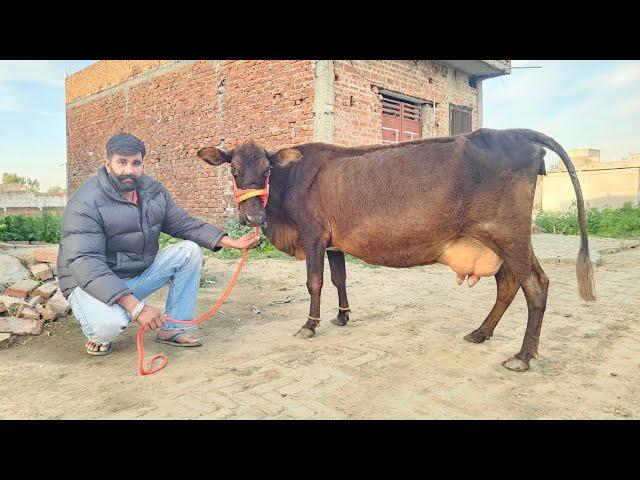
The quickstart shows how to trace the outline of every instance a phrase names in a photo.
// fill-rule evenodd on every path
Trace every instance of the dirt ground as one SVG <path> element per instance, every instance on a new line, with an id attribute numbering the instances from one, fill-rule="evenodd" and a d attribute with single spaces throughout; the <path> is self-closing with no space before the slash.
<path id="1" fill-rule="evenodd" d="M 170 355 L 169 365 L 159 373 L 145 378 L 136 373 L 135 327 L 128 328 L 114 344 L 113 354 L 99 358 L 85 355 L 81 330 L 72 316 L 45 326 L 46 333 L 35 337 L 16 337 L 0 348 L 0 419 L 480 419 L 639 419 L 640 411 L 640 248 L 601 249 L 600 265 L 595 268 L 597 302 L 589 305 L 578 298 L 574 264 L 562 260 L 551 247 L 566 239 L 540 238 L 536 252 L 551 282 L 538 357 L 525 374 L 506 370 L 500 363 L 520 349 L 526 323 L 526 304 L 521 290 L 500 323 L 492 339 L 480 345 L 465 342 L 462 337 L 480 325 L 495 300 L 495 280 L 485 277 L 472 289 L 455 285 L 455 273 L 441 265 L 403 269 L 377 268 L 347 263 L 348 296 L 353 310 L 350 323 L 342 328 L 328 322 L 337 312 L 337 295 L 326 266 L 322 303 L 322 321 L 316 337 L 303 341 L 293 336 L 306 319 L 308 303 L 304 262 L 289 260 L 256 260 L 247 264 L 232 295 L 219 314 L 201 328 L 203 347 L 179 349 L 153 342 L 150 333 L 146 337 L 147 354 L 163 351 Z M 236 262 L 207 258 L 207 272 L 214 278 L 211 288 L 200 291 L 199 311 L 208 309 L 232 274 Z M 160 306 L 166 291 L 157 292 L 150 300 Z"/>

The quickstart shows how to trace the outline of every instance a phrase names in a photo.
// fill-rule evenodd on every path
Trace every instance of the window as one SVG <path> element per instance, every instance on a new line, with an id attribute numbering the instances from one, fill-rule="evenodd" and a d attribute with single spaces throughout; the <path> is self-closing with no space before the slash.
<path id="1" fill-rule="evenodd" d="M 421 105 L 419 104 L 391 97 L 386 95 L 382 95 L 382 143 L 395 143 L 423 138 L 422 137 L 422 122 Z"/>
<path id="2" fill-rule="evenodd" d="M 451 104 L 450 107 L 450 135 L 454 135 L 471 132 L 471 110 L 467 108 L 458 106 Z"/>

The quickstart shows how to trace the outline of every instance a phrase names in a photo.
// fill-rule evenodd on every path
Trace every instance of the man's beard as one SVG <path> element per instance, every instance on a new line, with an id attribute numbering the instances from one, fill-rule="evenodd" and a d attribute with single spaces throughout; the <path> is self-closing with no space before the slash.
<path id="1" fill-rule="evenodd" d="M 116 189 L 120 191 L 127 191 L 127 192 L 135 190 L 139 186 L 140 178 L 133 175 L 119 175 L 119 176 L 112 172 L 108 174 L 111 182 Z M 127 179 L 132 180 L 131 184 L 123 181 Z"/>

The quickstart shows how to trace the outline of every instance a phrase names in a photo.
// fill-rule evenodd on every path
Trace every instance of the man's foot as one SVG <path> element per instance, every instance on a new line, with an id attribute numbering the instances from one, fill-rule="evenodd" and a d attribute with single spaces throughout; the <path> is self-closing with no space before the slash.
<path id="1" fill-rule="evenodd" d="M 156 336 L 156 341 L 176 346 L 183 346 L 188 347 L 201 345 L 199 338 L 194 335 L 188 334 L 182 329 L 176 330 L 159 330 Z"/>
<path id="2" fill-rule="evenodd" d="M 88 341 L 85 345 L 87 353 L 91 355 L 95 355 L 99 356 L 104 355 L 108 355 L 111 351 L 112 346 L 111 343 L 102 343 L 98 342 Z"/>

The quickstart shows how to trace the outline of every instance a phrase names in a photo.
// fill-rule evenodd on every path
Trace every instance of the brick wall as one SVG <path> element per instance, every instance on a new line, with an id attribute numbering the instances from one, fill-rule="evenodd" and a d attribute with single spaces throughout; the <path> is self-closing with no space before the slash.
<path id="1" fill-rule="evenodd" d="M 67 114 L 67 174 L 69 196 L 96 171 L 103 161 L 105 141 L 120 130 L 138 135 L 147 145 L 146 172 L 161 181 L 191 214 L 219 224 L 234 213 L 228 167 L 212 167 L 196 158 L 198 148 L 213 145 L 229 148 L 246 139 L 252 138 L 270 150 L 312 141 L 315 61 L 246 61 L 122 61 L 100 62 L 69 77 L 66 82 Z M 346 145 L 381 143 L 381 120 L 379 88 L 400 92 L 413 97 L 436 102 L 434 127 L 433 110 L 427 109 L 425 136 L 444 136 L 449 134 L 449 103 L 472 107 L 472 127 L 477 127 L 477 90 L 469 86 L 467 75 L 433 61 L 355 61 L 334 61 L 334 143 Z"/>
<path id="2" fill-rule="evenodd" d="M 82 70 L 67 80 L 67 90 L 71 84 L 75 91 L 82 91 L 84 95 L 67 103 L 67 172 L 69 195 L 73 194 L 89 177 L 95 174 L 104 157 L 104 146 L 109 137 L 121 130 L 134 134 L 144 141 L 147 149 L 145 171 L 163 183 L 182 206 L 195 216 L 220 224 L 234 211 L 228 167 L 211 167 L 197 158 L 196 153 L 200 147 L 213 145 L 229 148 L 251 137 L 268 149 L 272 149 L 312 141 L 314 61 L 200 61 L 164 63 L 156 69 L 139 73 L 139 69 L 128 68 L 131 76 L 119 84 L 102 87 L 82 88 Z M 116 62 L 114 66 L 120 79 L 123 70 Z"/>
<path id="3" fill-rule="evenodd" d="M 478 99 L 477 89 L 469 86 L 468 75 L 433 61 L 389 60 L 380 61 L 362 60 L 347 61 L 334 61 L 335 85 L 335 122 L 334 143 L 343 145 L 374 144 L 382 142 L 381 130 L 382 122 L 379 89 L 395 91 L 417 98 L 436 102 L 435 117 L 435 129 L 431 109 L 427 123 L 427 137 L 449 135 L 449 103 L 472 108 L 472 130 L 478 127 L 477 113 Z"/>

